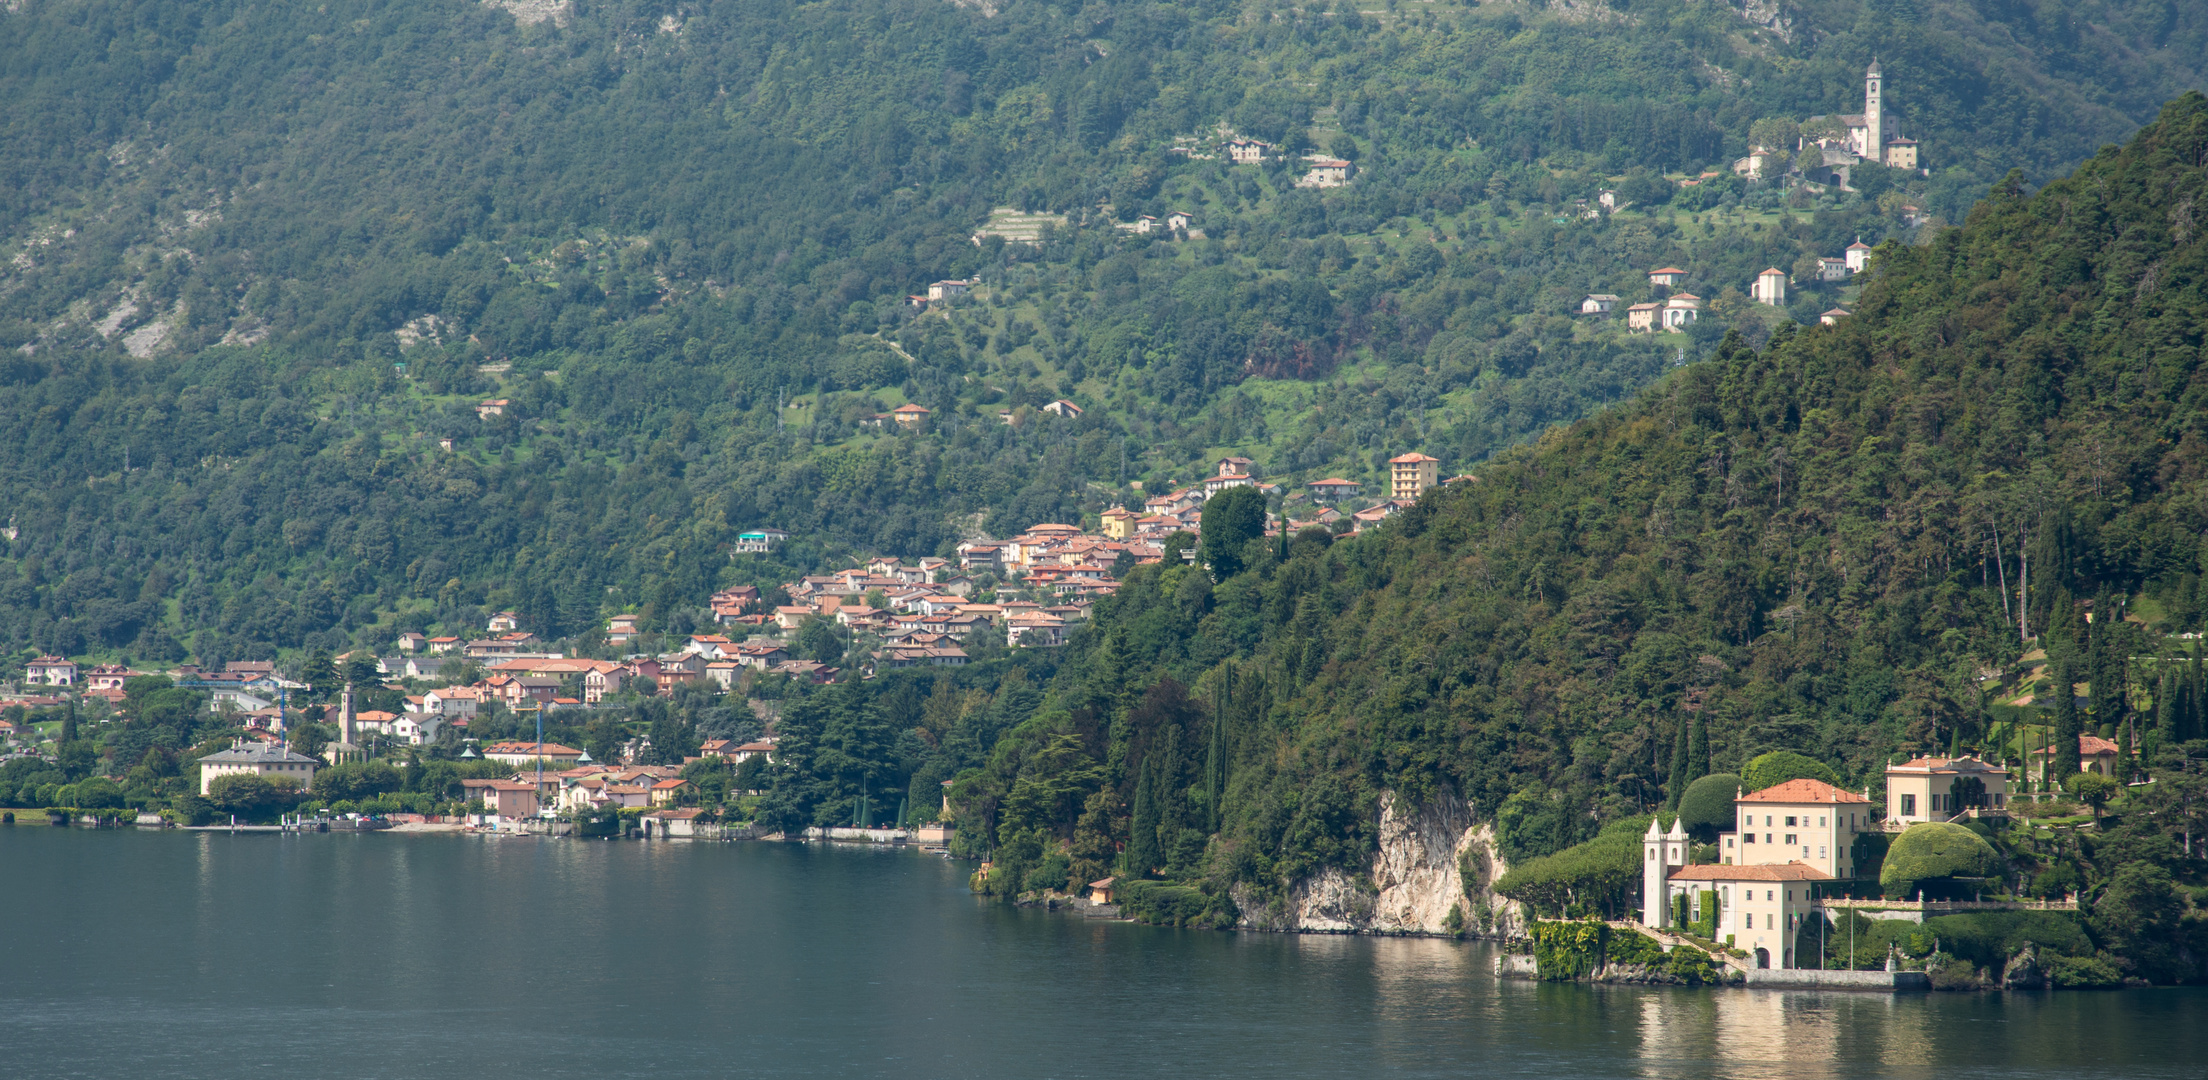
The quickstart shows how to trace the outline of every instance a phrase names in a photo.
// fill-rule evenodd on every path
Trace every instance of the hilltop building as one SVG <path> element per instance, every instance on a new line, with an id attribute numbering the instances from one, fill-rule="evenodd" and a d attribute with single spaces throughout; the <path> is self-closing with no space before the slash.
<path id="1" fill-rule="evenodd" d="M 1416 500 L 1424 491 L 1438 484 L 1438 459 L 1414 452 L 1390 459 L 1391 477 L 1390 498 Z"/>

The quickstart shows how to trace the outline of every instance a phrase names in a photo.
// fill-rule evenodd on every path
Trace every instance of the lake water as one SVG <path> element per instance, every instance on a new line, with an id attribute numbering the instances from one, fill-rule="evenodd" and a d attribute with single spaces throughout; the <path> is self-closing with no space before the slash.
<path id="1" fill-rule="evenodd" d="M 981 903 L 962 888 L 969 866 L 909 852 L 754 843 L 604 842 L 439 835 L 229 835 L 16 827 L 0 830 L 0 1077 L 389 1077 L 393 1078 L 834 1077 L 1651 1077 L 2198 1078 L 2208 1072 L 2208 992 L 2189 989 L 2104 993 L 1893 996 L 1534 985 L 1493 981 L 1488 946 L 1421 940 L 1171 931 Z"/>

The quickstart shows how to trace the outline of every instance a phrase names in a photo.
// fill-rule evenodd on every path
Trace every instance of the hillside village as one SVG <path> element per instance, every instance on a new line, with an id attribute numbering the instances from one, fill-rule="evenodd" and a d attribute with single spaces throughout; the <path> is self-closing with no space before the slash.
<path id="1" fill-rule="evenodd" d="M 611 615 L 584 655 L 540 638 L 512 610 L 493 613 L 478 635 L 399 633 L 387 649 L 308 659 L 296 678 L 270 660 L 231 660 L 216 670 L 189 663 L 154 671 L 46 654 L 26 662 L 20 684 L 0 694 L 5 759 L 55 760 L 37 725 L 59 711 L 93 724 L 119 717 L 139 679 L 200 693 L 215 720 L 236 730 L 235 744 L 198 759 L 201 795 L 221 776 L 239 773 L 295 779 L 310 793 L 315 771 L 383 758 L 405 764 L 432 747 L 460 748 L 457 759 L 551 768 L 545 777 L 470 778 L 465 783 L 476 823 L 497 827 L 556 813 L 662 807 L 695 790 L 681 768 L 708 757 L 732 769 L 753 758 L 772 761 L 774 734 L 749 741 L 707 740 L 679 765 L 647 765 L 648 738 L 628 737 L 615 761 L 600 761 L 557 743 L 476 738 L 472 729 L 486 718 L 587 723 L 593 713 L 694 692 L 731 697 L 772 715 L 756 697 L 764 684 L 821 686 L 913 667 L 961 666 L 978 652 L 1061 647 L 1133 566 L 1196 558 L 1206 502 L 1237 487 L 1256 491 L 1266 504 L 1264 536 L 1314 529 L 1336 537 L 1375 528 L 1440 484 L 1472 481 L 1470 475 L 1442 479 L 1439 459 L 1413 451 L 1390 459 L 1387 490 L 1368 499 L 1359 482 L 1334 477 L 1308 482 L 1297 492 L 1263 478 L 1251 458 L 1228 455 L 1215 460 L 1202 481 L 1097 514 L 1089 526 L 1044 522 L 1005 539 L 977 536 L 958 544 L 956 558 L 874 559 L 838 571 L 797 577 L 765 590 L 749 585 L 719 589 L 706 598 L 712 631 L 669 634 L 648 629 L 638 614 Z M 743 533 L 730 556 L 772 555 L 790 534 L 771 527 Z M 376 694 L 397 699 L 397 709 L 361 707 Z M 335 732 L 319 746 L 316 724 Z M 316 692 L 341 679 L 341 693 Z M 902 410 L 882 419 L 908 423 Z"/>

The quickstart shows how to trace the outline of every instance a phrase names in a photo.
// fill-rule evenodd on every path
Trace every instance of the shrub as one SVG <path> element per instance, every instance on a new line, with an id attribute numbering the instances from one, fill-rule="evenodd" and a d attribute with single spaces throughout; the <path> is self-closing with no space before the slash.
<path id="1" fill-rule="evenodd" d="M 1717 833 L 1732 828 L 1735 817 L 1734 800 L 1746 783 L 1740 776 L 1728 773 L 1718 773 L 1700 778 L 1688 786 L 1679 803 L 1680 819 L 1685 829 L 1705 840 Z"/>
<path id="2" fill-rule="evenodd" d="M 1604 952 L 1608 963 L 1657 964 L 1664 962 L 1666 958 L 1661 946 L 1644 934 L 1637 932 L 1618 931 L 1610 935 Z"/>
<path id="3" fill-rule="evenodd" d="M 2098 957 L 2085 956 L 2081 957 L 2058 957 L 2046 963 L 2048 979 L 2053 987 L 2065 989 L 2096 989 L 2113 988 L 2121 985 L 2121 972 L 2112 964 Z"/>
<path id="4" fill-rule="evenodd" d="M 1989 842 L 1969 830 L 1950 823 L 1928 822 L 1912 826 L 1893 841 L 1881 868 L 1880 883 L 1886 897 L 1903 898 L 1924 887 L 1937 887 L 1958 878 L 1986 877 L 1993 872 L 1998 858 Z"/>
<path id="5" fill-rule="evenodd" d="M 2077 918 L 2068 912 L 1995 911 L 1932 917 L 1924 922 L 1922 930 L 1938 940 L 1940 950 L 1997 971 L 2028 942 L 2035 945 L 2042 956 L 2089 954 L 2093 948 Z"/>
<path id="6" fill-rule="evenodd" d="M 1837 773 L 1820 761 L 1794 751 L 1780 750 L 1763 754 L 1749 762 L 1741 774 L 1745 787 L 1751 792 L 1762 790 L 1793 779 L 1816 779 L 1838 787 L 1841 781 Z"/>
<path id="7" fill-rule="evenodd" d="M 1669 957 L 1669 967 L 1672 974 L 1691 984 L 1713 983 L 1718 981 L 1718 968 L 1709 954 L 1696 947 L 1685 945 L 1677 945 L 1671 951 Z"/>
<path id="8" fill-rule="evenodd" d="M 1149 880 L 1124 880 L 1118 884 L 1115 897 L 1125 916 L 1138 921 L 1160 925 L 1226 928 L 1235 924 L 1237 914 L 1231 901 L 1223 894 L 1213 896 L 1197 888 L 1170 882 Z"/>
<path id="9" fill-rule="evenodd" d="M 1535 923 L 1531 929 L 1537 968 L 1541 981 L 1567 981 L 1583 977 L 1592 972 L 1603 957 L 1605 940 L 1609 935 L 1609 926 L 1593 921 L 1552 921 Z"/>

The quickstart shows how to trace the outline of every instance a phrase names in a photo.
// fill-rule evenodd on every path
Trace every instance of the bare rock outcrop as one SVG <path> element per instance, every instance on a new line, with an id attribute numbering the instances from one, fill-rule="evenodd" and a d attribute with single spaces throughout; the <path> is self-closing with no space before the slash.
<path id="1" fill-rule="evenodd" d="M 1447 790 L 1414 809 L 1392 791 L 1380 798 L 1377 849 L 1367 874 L 1352 875 L 1331 867 L 1299 882 L 1275 903 L 1261 904 L 1244 889 L 1233 894 L 1246 928 L 1301 932 L 1437 935 L 1463 932 L 1485 936 L 1509 936 L 1523 929 L 1515 904 L 1491 893 L 1492 883 L 1505 869 L 1496 850 L 1492 826 L 1477 822 L 1470 806 Z"/>

